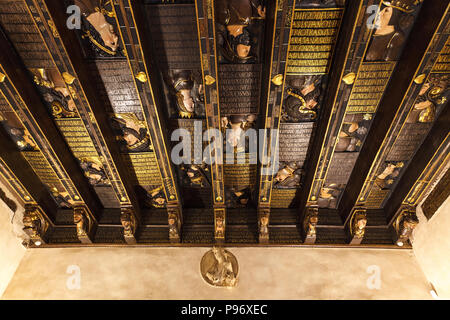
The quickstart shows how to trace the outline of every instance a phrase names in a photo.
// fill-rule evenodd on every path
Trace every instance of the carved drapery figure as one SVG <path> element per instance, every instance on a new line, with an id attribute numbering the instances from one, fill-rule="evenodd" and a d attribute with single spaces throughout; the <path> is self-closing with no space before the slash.
<path id="1" fill-rule="evenodd" d="M 157 188 L 150 190 L 147 194 L 146 205 L 150 207 L 159 208 L 164 208 L 166 204 L 166 200 L 164 192 L 163 187 L 157 187 Z"/>
<path id="2" fill-rule="evenodd" d="M 433 122 L 438 107 L 447 101 L 448 91 L 448 86 L 450 81 L 450 77 L 448 75 L 438 74 L 431 74 L 426 83 L 422 87 L 416 100 L 413 108 L 409 114 L 407 120 L 408 123 L 414 123 L 418 122 L 423 123 L 428 123 Z"/>
<path id="3" fill-rule="evenodd" d="M 34 81 L 37 85 L 50 111 L 54 118 L 69 118 L 78 117 L 76 106 L 73 98 L 75 94 L 73 90 L 70 86 L 67 86 L 65 81 L 57 69 L 44 69 L 31 69 L 34 79 Z M 73 78 L 74 77 L 67 74 L 67 81 L 69 81 L 69 77 Z"/>
<path id="4" fill-rule="evenodd" d="M 306 237 L 311 238 L 315 238 L 316 236 L 316 228 L 318 221 L 318 209 L 316 208 L 308 208 L 304 219 L 303 228 L 304 233 Z"/>
<path id="5" fill-rule="evenodd" d="M 299 187 L 302 173 L 302 169 L 300 167 L 299 163 L 295 162 L 289 162 L 280 169 L 277 173 L 274 179 L 274 187 Z"/>
<path id="6" fill-rule="evenodd" d="M 401 168 L 404 166 L 403 162 L 399 162 L 397 163 L 387 163 L 385 168 L 384 169 L 376 178 L 375 183 L 379 188 L 383 189 L 388 187 L 393 184 L 395 179 L 400 173 Z"/>
<path id="7" fill-rule="evenodd" d="M 74 4 L 80 7 L 82 15 L 82 31 L 83 33 L 82 38 L 88 40 L 91 49 L 98 55 L 102 57 L 106 57 L 123 56 L 122 51 L 119 47 L 119 38 L 115 32 L 113 26 L 108 22 L 106 17 L 114 17 L 111 0 L 74 0 Z"/>
<path id="8" fill-rule="evenodd" d="M 232 187 L 228 189 L 226 189 L 226 199 L 227 207 L 232 208 L 243 208 L 249 206 L 251 201 L 251 196 L 252 190 L 248 187 L 242 187 L 240 188 Z"/>
<path id="9" fill-rule="evenodd" d="M 2 125 L 6 132 L 11 138 L 17 146 L 21 151 L 33 151 L 37 150 L 37 146 L 27 129 L 20 126 L 17 119 L 11 119 L 7 118 L 7 113 L 4 114 L 0 111 L 0 125 Z"/>
<path id="10" fill-rule="evenodd" d="M 414 20 L 413 13 L 417 8 L 417 4 L 421 3 L 424 0 L 383 0 L 380 13 L 379 14 L 375 21 L 377 28 L 373 35 L 372 40 L 366 55 L 366 61 L 398 61 L 406 38 L 405 35 L 405 31 L 410 28 Z"/>
<path id="11" fill-rule="evenodd" d="M 259 0 L 219 0 L 215 2 L 215 13 L 218 24 L 218 46 L 223 57 L 228 61 L 234 63 L 243 63 L 255 61 L 252 50 L 254 36 L 248 28 L 254 19 L 265 19 L 265 8 Z"/>
<path id="12" fill-rule="evenodd" d="M 81 168 L 82 168 L 91 185 L 109 185 L 110 183 L 107 177 L 100 159 L 93 157 L 87 157 L 85 158 L 81 158 L 80 161 Z"/>
<path id="13" fill-rule="evenodd" d="M 324 186 L 321 190 L 319 196 L 318 202 L 318 206 L 321 208 L 335 208 L 339 197 L 342 190 L 342 186 L 337 184 L 331 183 L 331 184 Z"/>
<path id="14" fill-rule="evenodd" d="M 313 120 L 317 118 L 317 109 L 319 109 L 319 103 L 321 91 L 321 82 L 322 76 L 317 76 L 312 75 L 308 76 L 303 76 L 287 79 L 288 87 L 286 91 L 288 96 L 283 106 L 281 121 L 285 122 L 295 122 Z"/>
<path id="15" fill-rule="evenodd" d="M 181 166 L 181 170 L 186 174 L 187 178 L 187 183 L 191 185 L 192 186 L 203 187 L 210 186 L 210 183 L 208 178 L 205 172 L 209 170 L 206 164 L 199 165 L 193 164 L 191 165 L 185 166 Z"/>
<path id="16" fill-rule="evenodd" d="M 124 237 L 134 237 L 134 235 L 136 231 L 136 219 L 133 213 L 131 208 L 123 208 L 121 211 L 120 219 L 124 230 Z"/>
<path id="17" fill-rule="evenodd" d="M 206 271 L 204 275 L 211 285 L 222 287 L 232 287 L 236 286 L 237 282 L 237 264 L 236 259 L 232 255 L 222 248 L 218 247 L 214 247 L 212 250 L 214 260 L 211 265 Z M 235 263 L 236 267 L 233 267 Z"/>
<path id="18" fill-rule="evenodd" d="M 245 131 L 250 128 L 254 126 L 257 116 L 252 114 L 250 115 L 233 115 L 221 118 L 222 124 L 222 128 L 223 132 L 226 136 L 225 143 L 228 143 L 231 147 L 236 148 L 236 152 L 246 152 L 248 148 L 248 143 L 243 139 Z"/>
<path id="19" fill-rule="evenodd" d="M 204 116 L 203 92 L 203 88 L 202 84 L 195 80 L 191 71 L 185 70 L 176 70 L 172 72 L 172 91 L 174 95 L 178 112 L 178 116 L 182 118 L 191 118 L 195 116 Z"/>
<path id="20" fill-rule="evenodd" d="M 357 122 L 353 121 L 351 122 L 344 122 L 341 130 L 339 134 L 335 149 L 336 152 L 346 152 L 344 151 L 350 152 L 357 151 L 357 148 L 361 147 L 364 138 L 368 131 L 367 127 L 363 121 Z"/>
<path id="21" fill-rule="evenodd" d="M 135 114 L 130 114 L 117 114 L 111 117 L 112 122 L 112 126 L 116 131 L 118 135 L 117 139 L 123 143 L 122 151 L 135 152 L 140 152 L 147 151 L 151 150 L 151 145 L 150 138 L 148 134 L 145 126 L 144 121 L 138 119 Z"/>
<path id="22" fill-rule="evenodd" d="M 351 220 L 350 232 L 353 237 L 361 239 L 364 238 L 365 230 L 367 224 L 367 220 L 366 215 L 364 211 L 355 211 Z"/>

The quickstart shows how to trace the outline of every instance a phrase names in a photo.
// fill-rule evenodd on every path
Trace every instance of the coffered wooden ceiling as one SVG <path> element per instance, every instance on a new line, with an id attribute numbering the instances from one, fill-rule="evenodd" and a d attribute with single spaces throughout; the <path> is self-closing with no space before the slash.
<path id="1" fill-rule="evenodd" d="M 149 245 L 192 246 L 219 243 L 227 245 L 315 245 L 320 246 L 409 247 L 408 239 L 418 220 L 414 210 L 440 176 L 448 182 L 449 138 L 450 5 L 448 1 L 412 0 L 86 0 L 0 0 L 0 177 L 25 205 L 24 225 L 32 246 Z M 183 156 L 195 164 L 173 163 L 171 155 L 177 142 L 170 141 L 173 130 L 182 128 L 193 134 L 192 150 L 212 144 L 216 151 Z M 252 129 L 267 129 L 256 146 L 238 144 L 246 139 L 236 134 L 240 129 L 251 135 Z M 251 163 L 260 150 L 269 159 L 278 151 L 280 168 L 274 171 L 270 161 Z M 201 136 L 208 128 L 232 133 L 221 142 L 211 131 Z M 228 164 L 228 156 L 239 158 L 243 163 Z M 235 153 L 225 153 L 226 145 Z"/>

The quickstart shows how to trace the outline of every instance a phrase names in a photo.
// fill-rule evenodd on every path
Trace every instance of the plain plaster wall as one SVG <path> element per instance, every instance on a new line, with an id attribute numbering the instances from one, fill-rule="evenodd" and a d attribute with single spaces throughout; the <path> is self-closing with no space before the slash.
<path id="1" fill-rule="evenodd" d="M 3 296 L 4 299 L 430 299 L 429 285 L 414 257 L 411 250 L 298 248 L 228 248 L 238 259 L 240 270 L 238 287 L 232 289 L 216 288 L 209 286 L 201 277 L 199 264 L 203 255 L 210 248 L 41 248 L 28 250 Z M 74 274 L 66 272 L 74 265 L 80 268 L 80 289 L 69 290 L 66 284 Z M 374 277 L 373 271 L 367 272 L 370 265 L 380 269 L 380 290 L 367 288 L 367 282 Z"/>
<path id="2" fill-rule="evenodd" d="M 0 296 L 2 295 L 8 284 L 15 272 L 26 250 L 21 244 L 23 240 L 24 236 L 21 230 L 21 223 L 24 209 L 19 204 L 15 213 L 0 199 Z M 9 199 L 14 200 L 18 204 L 17 199 L 4 186 L 0 180 L 0 187 Z"/>
<path id="3" fill-rule="evenodd" d="M 427 278 L 434 286 L 440 298 L 450 299 L 450 198 L 448 198 L 435 213 L 431 219 L 427 220 L 419 206 L 417 213 L 419 220 L 419 224 L 413 234 L 414 237 L 413 244 L 414 253 Z"/>

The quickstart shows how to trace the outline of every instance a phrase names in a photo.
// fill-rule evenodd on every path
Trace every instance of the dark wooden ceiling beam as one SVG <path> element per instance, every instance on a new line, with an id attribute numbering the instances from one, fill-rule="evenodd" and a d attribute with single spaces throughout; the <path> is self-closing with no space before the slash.
<path id="1" fill-rule="evenodd" d="M 358 43 L 360 35 L 355 32 L 361 18 L 365 13 L 364 0 L 356 0 L 347 2 L 342 24 L 338 38 L 334 56 L 327 89 L 323 103 L 321 113 L 314 136 L 311 143 L 312 147 L 305 164 L 302 190 L 299 200 L 299 213 L 301 223 L 317 206 L 317 200 L 325 178 L 321 172 L 325 171 L 329 163 L 333 147 L 332 139 L 336 136 L 339 129 L 339 124 L 343 119 L 345 107 L 339 101 L 338 95 L 350 94 L 350 88 L 342 80 L 344 76 L 354 70 L 357 61 L 353 62 L 350 53 L 353 43 Z"/>
<path id="2" fill-rule="evenodd" d="M 202 73 L 204 88 L 204 94 L 207 123 L 207 129 L 218 130 L 222 132 L 220 115 L 219 86 L 219 82 L 216 41 L 214 9 L 214 1 L 195 0 L 197 25 L 198 29 L 199 43 L 199 49 L 202 62 Z M 226 213 L 223 168 L 223 146 L 218 139 L 214 139 L 214 147 L 215 151 L 212 157 L 211 172 L 212 188 L 213 192 L 212 196 L 214 212 L 214 235 L 215 241 L 220 243 L 226 241 L 225 236 L 226 224 L 227 220 Z M 208 137 L 211 141 L 212 136 Z"/>
<path id="3" fill-rule="evenodd" d="M 390 225 L 393 223 L 402 205 L 409 206 L 413 206 L 418 203 L 421 194 L 426 188 L 431 181 L 430 177 L 432 177 L 437 173 L 439 169 L 443 168 L 450 159 L 450 135 L 449 131 L 450 123 L 450 104 L 447 102 L 446 106 L 439 115 L 429 133 L 424 140 L 419 149 L 411 160 L 409 165 L 397 184 L 395 191 L 389 199 L 384 209 L 388 221 Z"/>
<path id="4" fill-rule="evenodd" d="M 171 242 L 181 242 L 181 229 L 183 220 L 181 199 L 178 185 L 170 155 L 167 122 L 165 114 L 162 110 L 165 105 L 162 94 L 164 93 L 161 77 L 152 56 L 149 27 L 145 15 L 144 5 L 138 1 L 120 0 L 113 5 L 116 22 L 119 29 L 121 38 L 127 53 L 127 57 L 141 103 L 154 150 L 167 200 L 168 223 L 169 229 L 169 238 Z M 124 32 L 127 36 L 123 36 Z"/>
<path id="5" fill-rule="evenodd" d="M 403 51 L 403 54 L 396 68 L 397 72 L 394 72 L 376 113 L 371 127 L 349 179 L 349 181 L 343 193 L 338 209 L 342 219 L 347 223 L 352 214 L 354 208 L 372 166 L 391 126 L 411 83 L 415 77 L 417 69 L 423 58 L 438 26 L 446 11 L 448 3 L 444 2 L 433 2 L 426 1 L 423 4 L 415 24 L 410 34 L 409 39 Z"/>
<path id="6" fill-rule="evenodd" d="M 10 100 L 8 102 L 16 108 L 15 112 L 21 114 L 21 119 L 29 132 L 37 143 L 40 149 L 46 158 L 54 167 L 73 201 L 73 206 L 82 206 L 86 208 L 91 217 L 94 222 L 99 218 L 103 207 L 76 160 L 70 151 L 62 135 L 49 115 L 46 107 L 42 101 L 40 96 L 32 82 L 27 70 L 4 31 L 0 29 L 0 63 L 6 75 L 5 81 L 0 84 L 1 90 L 7 93 Z"/>
<path id="7" fill-rule="evenodd" d="M 23 156 L 20 151 L 2 127 L 0 127 L 0 159 L 3 163 L 0 163 L 0 171 L 5 178 L 10 183 L 11 187 L 20 197 L 26 206 L 31 205 L 31 206 L 38 205 L 49 221 L 54 222 L 58 208 L 56 203 L 46 186 L 42 182 L 27 161 Z"/>
<path id="8" fill-rule="evenodd" d="M 48 10 L 64 46 L 65 51 L 56 53 L 70 59 L 70 64 L 65 66 L 67 69 L 72 70 L 76 73 L 76 77 L 82 89 L 77 92 L 79 96 L 83 95 L 85 99 L 79 99 L 80 105 L 84 100 L 88 103 L 83 108 L 79 105 L 80 113 L 93 113 L 95 120 L 89 133 L 98 141 L 102 149 L 102 156 L 107 159 L 108 165 L 106 169 L 119 201 L 123 216 L 133 216 L 128 218 L 137 220 L 137 225 L 141 219 L 141 209 L 132 183 L 132 179 L 121 155 L 115 135 L 110 124 L 110 118 L 101 99 L 92 82 L 92 74 L 86 61 L 83 55 L 83 50 L 75 32 L 67 28 L 66 23 L 67 18 L 66 9 L 62 1 L 56 1 L 46 0 Z M 130 239 L 129 236 L 125 238 L 129 244 L 135 243 L 135 239 Z M 94 126 L 98 127 L 99 133 L 94 132 Z M 60 47 L 54 46 L 55 51 Z M 45 10 L 41 8 L 37 10 Z"/>

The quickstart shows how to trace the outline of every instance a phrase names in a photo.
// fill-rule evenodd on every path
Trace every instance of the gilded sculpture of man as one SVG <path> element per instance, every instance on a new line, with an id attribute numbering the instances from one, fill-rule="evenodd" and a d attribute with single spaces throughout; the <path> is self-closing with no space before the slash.
<path id="1" fill-rule="evenodd" d="M 118 114 L 111 117 L 112 122 L 112 126 L 120 136 L 119 138 L 124 145 L 122 147 L 123 151 L 134 152 L 141 152 L 150 150 L 151 146 L 150 138 L 145 127 L 142 123 L 143 121 L 138 120 L 134 114 Z"/>
<path id="2" fill-rule="evenodd" d="M 74 0 L 74 4 L 80 7 L 83 18 L 82 22 L 83 38 L 88 39 L 92 49 L 100 56 L 110 57 L 115 56 L 120 52 L 119 47 L 119 39 L 112 25 L 107 22 L 105 15 L 111 17 L 113 16 L 111 0 Z"/>
<path id="3" fill-rule="evenodd" d="M 252 127 L 257 119 L 256 115 L 251 114 L 249 115 L 233 115 L 226 117 L 222 117 L 221 121 L 223 130 L 226 135 L 226 141 L 231 147 L 236 148 L 236 152 L 246 152 L 247 146 L 246 141 L 241 140 L 244 136 L 245 131 Z M 226 129 L 231 129 L 229 131 Z"/>
<path id="4" fill-rule="evenodd" d="M 205 275 L 207 279 L 209 279 L 212 284 L 216 286 L 233 287 L 237 284 L 237 278 L 234 270 L 233 269 L 233 265 L 229 256 L 227 252 L 222 248 L 214 247 L 212 250 L 214 257 L 214 262 L 211 267 L 207 270 Z"/>
<path id="5" fill-rule="evenodd" d="M 235 63 L 245 63 L 251 61 L 252 57 L 252 35 L 248 29 L 253 19 L 265 19 L 266 10 L 261 1 L 255 0 L 217 0 L 215 3 L 215 12 L 219 26 L 219 32 L 220 36 L 218 41 L 220 50 L 224 58 L 230 62 Z"/>
<path id="6" fill-rule="evenodd" d="M 204 116 L 203 99 L 203 88 L 202 84 L 199 84 L 194 80 L 192 72 L 187 70 L 174 70 L 172 77 L 172 90 L 174 94 L 178 111 L 178 116 L 182 118 L 191 118 L 195 116 Z"/>
<path id="7" fill-rule="evenodd" d="M 434 121 L 438 107 L 442 105 L 447 101 L 448 93 L 448 85 L 450 81 L 450 77 L 448 75 L 438 74 L 431 74 L 428 79 L 423 85 L 415 102 L 414 106 L 408 115 L 407 122 L 410 123 L 430 123 Z"/>
<path id="8" fill-rule="evenodd" d="M 416 8 L 416 3 L 422 2 L 415 0 L 383 0 L 382 3 L 381 9 L 375 21 L 377 25 L 377 27 L 373 35 L 372 41 L 366 54 L 366 61 L 398 61 L 400 57 L 406 37 L 404 31 L 410 27 L 414 19 L 412 15 Z"/>
<path id="9" fill-rule="evenodd" d="M 274 179 L 274 186 L 281 187 L 294 187 L 299 186 L 301 178 L 302 171 L 298 163 L 294 162 L 290 162 L 278 171 Z"/>

